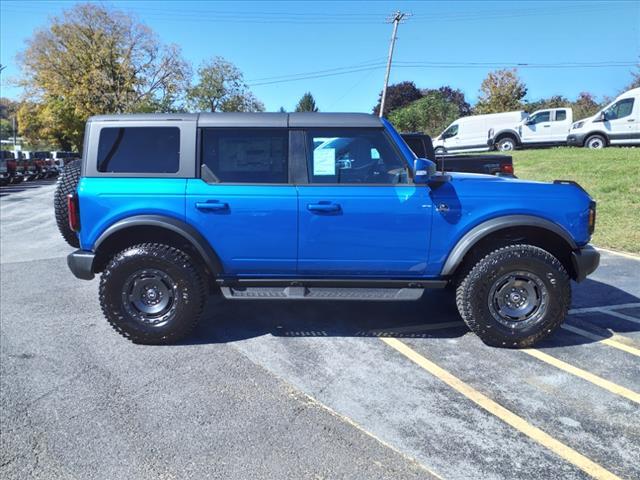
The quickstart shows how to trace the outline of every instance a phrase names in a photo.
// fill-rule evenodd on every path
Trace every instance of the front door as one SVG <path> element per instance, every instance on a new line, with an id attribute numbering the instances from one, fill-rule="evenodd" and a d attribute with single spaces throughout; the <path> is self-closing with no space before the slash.
<path id="1" fill-rule="evenodd" d="M 259 275 L 292 275 L 296 273 L 297 247 L 298 209 L 296 187 L 288 183 L 288 133 L 286 128 L 203 128 L 201 132 L 201 178 L 187 180 L 186 215 L 190 224 L 195 226 L 205 237 L 222 261 L 225 274 L 254 276 Z"/>
<path id="2" fill-rule="evenodd" d="M 637 114 L 634 114 L 634 109 L 638 109 L 640 106 L 635 105 L 635 98 L 624 98 L 615 103 L 604 112 L 604 125 L 612 144 L 625 144 L 638 143 Z"/>
<path id="3" fill-rule="evenodd" d="M 534 113 L 531 117 L 528 118 L 522 128 L 521 138 L 524 143 L 540 143 L 551 142 L 553 138 L 552 133 L 551 111 L 546 110 Z"/>
<path id="4" fill-rule="evenodd" d="M 430 237 L 432 206 L 428 186 L 411 184 L 407 163 L 391 142 L 384 129 L 318 129 L 306 131 L 308 184 L 298 186 L 299 217 L 298 274 L 305 276 L 383 276 L 387 278 L 402 278 L 417 276 L 423 273 L 426 267 Z"/>

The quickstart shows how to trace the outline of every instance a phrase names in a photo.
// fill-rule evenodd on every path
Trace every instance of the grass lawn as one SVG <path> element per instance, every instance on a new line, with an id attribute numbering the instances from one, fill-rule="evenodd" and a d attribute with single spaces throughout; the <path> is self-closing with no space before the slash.
<path id="1" fill-rule="evenodd" d="M 599 150 L 591 150 L 579 148 L 560 147 L 556 148 L 526 150 L 513 152 L 515 173 L 519 178 L 544 181 L 558 179 L 575 180 L 597 201 L 597 214 L 596 229 L 592 241 L 597 246 L 639 254 L 640 250 L 640 148 L 622 148 L 616 147 Z"/>

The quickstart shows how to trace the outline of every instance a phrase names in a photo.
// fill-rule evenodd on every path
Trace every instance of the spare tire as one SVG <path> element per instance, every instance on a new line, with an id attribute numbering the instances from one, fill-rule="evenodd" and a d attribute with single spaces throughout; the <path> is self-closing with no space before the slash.
<path id="1" fill-rule="evenodd" d="M 80 244 L 76 233 L 70 229 L 67 202 L 67 196 L 76 192 L 78 183 L 80 178 L 81 168 L 80 160 L 75 160 L 67 164 L 58 178 L 56 188 L 54 195 L 54 206 L 55 216 L 58 228 L 63 237 L 68 244 L 73 247 L 79 248 Z"/>

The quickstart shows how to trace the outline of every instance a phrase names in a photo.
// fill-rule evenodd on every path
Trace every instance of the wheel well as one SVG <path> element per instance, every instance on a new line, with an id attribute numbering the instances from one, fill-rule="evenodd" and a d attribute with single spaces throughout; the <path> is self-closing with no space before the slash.
<path id="1" fill-rule="evenodd" d="M 586 146 L 586 143 L 589 138 L 595 135 L 597 135 L 603 137 L 607 146 L 610 144 L 609 138 L 607 134 L 603 132 L 599 131 L 594 131 L 590 132 L 584 136 L 583 146 Z"/>
<path id="2" fill-rule="evenodd" d="M 495 143 L 496 141 L 496 143 L 503 139 L 507 137 L 511 138 L 518 146 L 519 142 L 519 141 L 517 137 L 514 133 L 510 132 L 500 132 L 496 137 Z"/>
<path id="3" fill-rule="evenodd" d="M 511 244 L 523 243 L 539 247 L 555 256 L 562 264 L 572 279 L 576 279 L 576 272 L 571 259 L 572 247 L 559 235 L 542 227 L 526 226 L 514 226 L 495 231 L 482 238 L 471 247 L 454 273 L 455 280 L 461 280 L 481 258 L 498 248 Z"/>
<path id="4" fill-rule="evenodd" d="M 207 266 L 207 262 L 199 251 L 188 239 L 176 232 L 162 227 L 156 226 L 140 225 L 118 230 L 104 240 L 97 248 L 93 266 L 94 273 L 98 273 L 103 271 L 107 264 L 114 255 L 123 250 L 131 246 L 142 243 L 159 243 L 177 248 L 183 251 L 194 258 L 197 264 L 203 266 L 208 276 L 214 274 Z"/>

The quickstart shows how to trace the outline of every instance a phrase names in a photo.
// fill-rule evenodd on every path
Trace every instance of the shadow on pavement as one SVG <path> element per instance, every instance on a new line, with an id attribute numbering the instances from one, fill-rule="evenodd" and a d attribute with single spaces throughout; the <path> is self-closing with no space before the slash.
<path id="1" fill-rule="evenodd" d="M 286 337 L 378 337 L 382 336 L 401 338 L 458 338 L 468 332 L 457 311 L 452 290 L 432 290 L 426 292 L 422 299 L 413 302 L 299 301 L 264 301 L 214 300 L 208 305 L 202 322 L 194 334 L 182 344 L 227 343 L 267 335 Z M 639 298 L 610 285 L 592 280 L 588 280 L 578 285 L 573 285 L 575 292 L 580 295 L 593 295 L 610 300 L 598 306 L 640 302 Z M 572 334 L 562 330 L 538 346 L 555 347 L 592 343 L 596 340 Z M 592 333 L 605 337 L 613 335 L 606 328 L 619 327 L 619 319 L 602 315 L 595 330 L 591 329 Z M 640 325 L 629 322 L 628 331 L 640 332 Z M 568 318 L 568 322 L 587 330 L 581 322 L 573 322 L 573 315 Z M 456 321 L 457 325 L 439 325 Z"/>
<path id="2" fill-rule="evenodd" d="M 5 186 L 0 186 L 0 197 L 6 197 L 12 194 L 34 189 L 44 186 L 53 184 L 56 182 L 56 178 L 47 178 L 49 179 L 44 179 L 29 181 L 24 181 L 18 184 L 13 184 Z"/>

